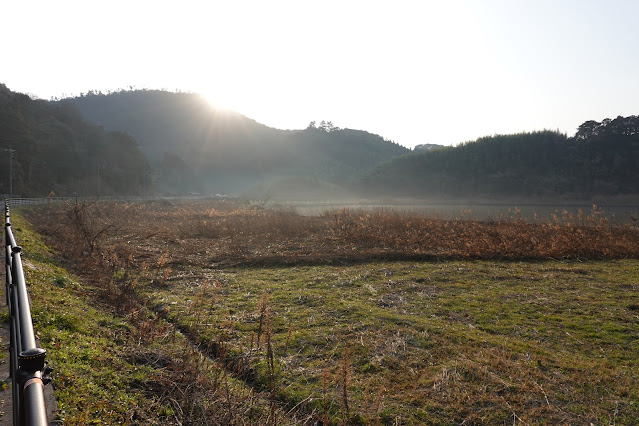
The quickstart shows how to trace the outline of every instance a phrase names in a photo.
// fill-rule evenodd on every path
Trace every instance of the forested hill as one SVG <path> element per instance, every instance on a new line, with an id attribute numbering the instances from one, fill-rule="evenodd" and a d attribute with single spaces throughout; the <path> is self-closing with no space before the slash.
<path id="1" fill-rule="evenodd" d="M 177 191 L 194 191 L 208 193 L 240 193 L 261 184 L 265 191 L 277 191 L 278 182 L 296 182 L 299 191 L 309 196 L 308 188 L 346 187 L 354 177 L 386 161 L 409 152 L 406 148 L 364 131 L 338 128 L 329 122 L 313 123 L 303 130 L 282 130 L 271 128 L 239 114 L 215 108 L 199 95 L 188 93 L 176 93 L 153 90 L 138 90 L 101 94 L 91 93 L 63 101 L 75 105 L 87 120 L 100 124 L 108 129 L 125 131 L 135 137 L 152 164 L 156 167 L 159 187 Z"/>
<path id="2" fill-rule="evenodd" d="M 486 137 L 457 146 L 413 154 L 396 159 L 378 167 L 361 178 L 359 188 L 369 194 L 427 198 L 447 197 L 488 198 L 524 198 L 549 199 L 559 197 L 581 199 L 603 196 L 639 195 L 639 116 L 631 116 L 605 120 L 601 122 L 587 121 L 579 127 L 575 136 L 570 138 L 563 134 L 551 131 L 546 131 Z"/>
<path id="3" fill-rule="evenodd" d="M 128 135 L 118 131 L 107 131 L 96 125 L 87 123 L 72 105 L 60 105 L 41 100 L 33 100 L 27 95 L 12 92 L 4 85 L 0 83 L 0 193 L 9 195 L 11 179 L 14 196 L 46 196 L 52 192 L 56 195 L 69 196 L 75 194 L 81 195 L 114 194 L 141 194 L 149 189 L 149 166 L 146 159 L 139 149 L 135 140 Z M 10 163 L 9 149 L 15 150 Z"/>
<path id="4" fill-rule="evenodd" d="M 253 197 L 269 196 L 292 199 L 335 199 L 348 196 L 375 198 L 382 197 L 524 199 L 591 199 L 595 197 L 639 197 L 639 116 L 584 122 L 573 137 L 550 131 L 486 137 L 454 147 L 427 146 L 427 151 L 414 152 L 365 131 L 338 128 L 329 122 L 312 123 L 304 130 L 278 130 L 258 123 L 239 114 L 213 108 L 199 95 L 158 91 L 137 91 L 87 95 L 62 101 L 33 100 L 29 96 L 12 92 L 0 83 L 0 193 L 9 194 L 9 175 L 13 183 L 13 194 L 21 196 L 123 194 L 184 194 L 189 192 L 243 194 Z M 12 162 L 8 150 L 13 150 Z"/>

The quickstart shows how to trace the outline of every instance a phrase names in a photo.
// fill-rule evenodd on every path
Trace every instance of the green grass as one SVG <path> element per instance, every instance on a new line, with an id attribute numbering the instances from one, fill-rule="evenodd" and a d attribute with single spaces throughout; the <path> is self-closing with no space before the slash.
<path id="1" fill-rule="evenodd" d="M 54 369 L 52 376 L 55 396 L 59 407 L 56 416 L 66 424 L 119 424 L 130 423 L 130 414 L 135 407 L 150 403 L 139 392 L 135 392 L 131 385 L 136 375 L 150 374 L 149 366 L 131 364 L 123 359 L 114 342 L 125 337 L 130 331 L 129 326 L 117 318 L 91 305 L 88 299 L 93 290 L 85 287 L 74 277 L 58 266 L 51 256 L 52 250 L 43 244 L 39 237 L 31 231 L 15 212 L 12 217 L 15 238 L 22 247 L 25 276 L 32 305 L 32 316 L 35 330 L 43 347 L 47 350 L 47 361 Z"/>
<path id="2" fill-rule="evenodd" d="M 272 340 L 277 362 L 278 385 L 283 398 L 296 402 L 311 396 L 318 411 L 325 405 L 335 421 L 343 410 L 340 363 L 347 353 L 350 382 L 348 386 L 349 410 L 367 421 L 448 424 L 458 422 L 508 423 L 518 419 L 527 423 L 627 423 L 639 417 L 639 316 L 632 306 L 639 304 L 639 262 L 632 260 L 576 262 L 504 262 L 476 261 L 371 263 L 353 266 L 321 266 L 274 268 L 230 268 L 225 270 L 186 268 L 174 271 L 175 276 L 164 289 L 148 288 L 143 293 L 153 304 L 201 341 L 226 340 L 234 354 L 253 352 L 256 364 L 263 362 L 264 343 L 256 353 L 261 298 L 266 294 L 271 313 Z"/>
<path id="3" fill-rule="evenodd" d="M 183 424 L 185 418 L 195 419 L 208 416 L 225 401 L 224 408 L 231 407 L 222 416 L 232 419 L 241 415 L 249 422 L 258 422 L 264 415 L 264 409 L 241 383 L 231 380 L 187 345 L 182 337 L 170 332 L 168 325 L 156 320 L 151 312 L 138 311 L 139 318 L 118 317 L 110 306 L 99 302 L 99 290 L 83 282 L 63 269 L 53 257 L 53 252 L 14 211 L 12 217 L 17 242 L 23 247 L 23 263 L 31 301 L 34 329 L 42 345 L 47 351 L 47 362 L 55 369 L 51 376 L 58 407 L 56 419 L 68 425 L 104 424 L 109 425 L 136 424 Z M 178 380 L 184 380 L 191 388 L 185 395 L 201 413 L 183 413 L 178 410 L 189 407 L 176 407 L 171 388 L 183 386 Z M 225 383 L 224 389 L 218 389 L 218 399 L 209 398 L 210 383 Z"/>
<path id="4" fill-rule="evenodd" d="M 588 217 L 566 215 L 564 219 L 528 224 L 518 219 L 493 222 L 466 220 L 447 221 L 389 212 L 367 213 L 341 211 L 315 218 L 221 205 L 98 204 L 71 207 L 88 215 L 70 222 L 64 209 L 35 211 L 32 216 L 46 235 L 55 235 L 58 244 L 74 249 L 81 258 L 86 248 L 78 230 L 87 226 L 92 235 L 113 219 L 113 232 L 101 236 L 87 263 L 97 269 L 82 273 L 101 284 L 93 293 L 56 271 L 50 279 L 55 290 L 125 303 L 113 306 L 127 317 L 128 336 L 146 336 L 132 327 L 139 315 L 159 325 L 178 328 L 236 377 L 271 399 L 277 398 L 283 413 L 295 407 L 306 420 L 326 420 L 330 423 L 373 424 L 629 424 L 639 417 L 639 263 L 636 252 L 637 232 L 634 227 L 611 227 L 596 210 Z M 45 321 L 70 333 L 87 329 L 60 315 L 47 313 Z M 131 387 L 147 393 L 156 384 L 128 379 Z M 139 359 L 129 351 L 119 357 L 124 360 Z"/>

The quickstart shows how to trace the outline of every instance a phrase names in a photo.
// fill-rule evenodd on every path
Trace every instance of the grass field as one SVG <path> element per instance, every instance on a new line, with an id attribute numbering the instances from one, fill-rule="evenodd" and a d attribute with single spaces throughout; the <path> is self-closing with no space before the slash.
<path id="1" fill-rule="evenodd" d="M 141 293 L 161 313 L 177 324 L 206 349 L 212 342 L 224 344 L 229 357 L 248 357 L 265 387 L 269 376 L 264 339 L 269 332 L 275 363 L 275 378 L 282 400 L 297 403 L 308 399 L 310 407 L 331 417 L 343 415 L 348 400 L 348 413 L 366 422 L 439 423 L 485 422 L 493 424 L 520 420 L 527 423 L 627 423 L 639 417 L 637 354 L 639 350 L 639 265 L 636 261 L 542 262 L 449 261 L 372 263 L 354 266 L 324 266 L 211 269 L 178 268 L 163 288 L 145 288 Z"/>
<path id="2" fill-rule="evenodd" d="M 633 224 L 612 224 L 596 211 L 579 215 L 558 213 L 554 220 L 526 222 L 516 216 L 493 222 L 475 221 L 469 216 L 455 220 L 380 212 L 334 211 L 319 217 L 302 217 L 291 211 L 275 211 L 228 203 L 209 205 L 157 203 L 49 208 L 28 212 L 29 219 L 50 240 L 68 249 L 66 262 L 99 290 L 92 294 L 104 306 L 111 306 L 117 320 L 148 341 L 180 331 L 229 374 L 269 402 L 261 405 L 263 411 L 276 402 L 277 412 L 268 416 L 270 423 L 419 424 L 632 424 L 639 415 L 639 285 L 638 236 Z M 129 410 L 149 410 L 143 404 L 129 403 Z M 140 388 L 152 385 L 139 377 Z M 166 402 L 169 411 L 177 408 Z"/>
<path id="3" fill-rule="evenodd" d="M 172 332 L 168 323 L 144 314 L 142 305 L 130 306 L 126 313 L 104 296 L 104 289 L 86 275 L 72 275 L 60 262 L 60 257 L 54 253 L 19 215 L 12 214 L 14 235 L 23 249 L 23 262 L 31 303 L 31 311 L 36 335 L 47 352 L 47 362 L 54 368 L 52 384 L 58 407 L 55 420 L 65 425 L 101 424 L 106 425 L 266 424 L 273 415 L 281 416 L 276 407 L 271 414 L 271 404 L 242 382 L 231 377 L 213 361 L 207 359 L 181 336 Z M 293 415 L 288 423 L 299 423 Z"/>

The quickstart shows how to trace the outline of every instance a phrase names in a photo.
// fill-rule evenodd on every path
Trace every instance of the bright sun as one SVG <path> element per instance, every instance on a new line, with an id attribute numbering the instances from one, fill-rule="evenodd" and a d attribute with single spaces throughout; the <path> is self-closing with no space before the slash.
<path id="1" fill-rule="evenodd" d="M 243 108 L 245 105 L 238 97 L 217 88 L 213 89 L 203 90 L 198 92 L 207 100 L 210 105 L 216 109 L 231 111 L 242 113 Z"/>

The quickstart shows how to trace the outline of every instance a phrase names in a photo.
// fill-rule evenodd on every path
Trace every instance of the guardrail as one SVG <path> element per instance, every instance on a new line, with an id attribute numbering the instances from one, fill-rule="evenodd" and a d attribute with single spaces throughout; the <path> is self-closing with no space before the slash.
<path id="1" fill-rule="evenodd" d="M 97 197 L 44 197 L 40 198 L 5 198 L 5 205 L 10 207 L 21 206 L 44 205 L 65 202 L 75 202 L 77 201 L 86 202 L 99 200 L 104 201 L 108 201 L 125 200 L 125 198 L 107 197 L 95 198 Z"/>
<path id="2" fill-rule="evenodd" d="M 30 198 L 5 198 L 5 205 L 10 207 L 19 206 L 44 205 L 65 202 L 84 202 L 107 201 L 146 201 L 169 200 L 204 200 L 211 199 L 215 200 L 228 199 L 236 199 L 232 197 L 191 195 L 183 196 L 111 196 L 91 197 L 87 196 L 69 197 L 52 197 Z"/>
<path id="3" fill-rule="evenodd" d="M 13 409 L 13 425 L 42 426 L 48 425 L 44 395 L 44 385 L 50 381 L 46 376 L 52 370 L 45 366 L 45 349 L 37 348 L 31 316 L 30 305 L 21 257 L 21 247 L 17 245 L 11 228 L 9 204 L 5 200 L 5 241 L 6 293 L 10 322 L 10 371 L 12 383 Z"/>

